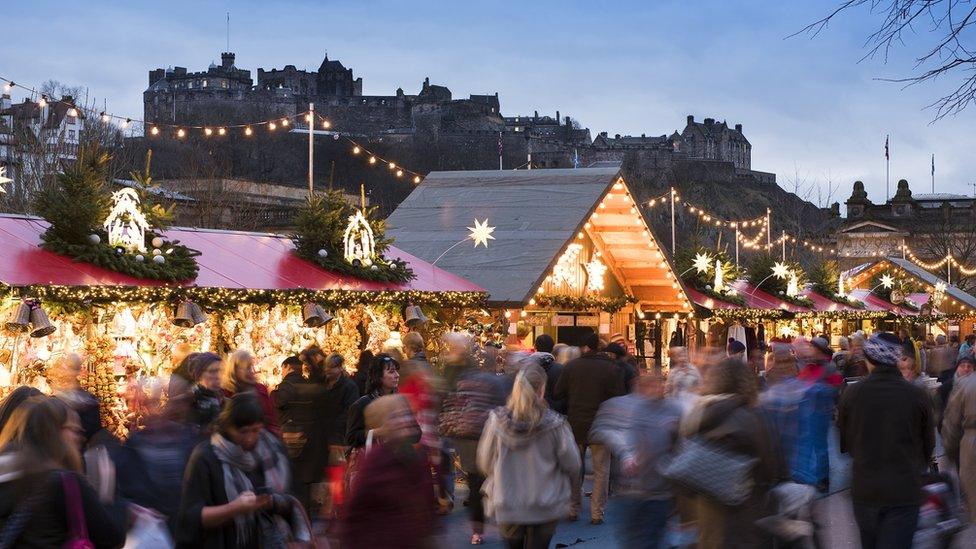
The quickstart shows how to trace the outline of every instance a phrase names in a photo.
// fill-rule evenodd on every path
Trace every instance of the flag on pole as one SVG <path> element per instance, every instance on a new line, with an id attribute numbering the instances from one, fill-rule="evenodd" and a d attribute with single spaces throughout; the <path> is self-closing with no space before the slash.
<path id="1" fill-rule="evenodd" d="M 889 145 L 889 137 L 890 136 L 886 135 L 885 146 L 885 156 L 886 160 L 890 160 Z"/>

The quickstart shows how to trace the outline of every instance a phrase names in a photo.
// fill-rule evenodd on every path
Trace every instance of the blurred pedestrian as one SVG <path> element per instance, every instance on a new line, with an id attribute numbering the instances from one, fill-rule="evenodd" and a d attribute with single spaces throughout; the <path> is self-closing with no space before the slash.
<path id="1" fill-rule="evenodd" d="M 361 351 L 357 361 L 355 373 L 351 376 L 357 387 L 359 396 L 362 396 L 366 394 L 367 379 L 369 367 L 375 357 L 373 353 L 367 349 Z"/>
<path id="2" fill-rule="evenodd" d="M 963 343 L 959 347 L 957 355 L 957 361 L 962 358 L 969 357 L 973 356 L 974 352 L 974 346 L 976 346 L 976 334 L 968 334 L 965 338 Z"/>
<path id="3" fill-rule="evenodd" d="M 221 386 L 223 363 L 220 357 L 216 353 L 206 352 L 197 354 L 190 365 L 193 382 L 191 389 L 191 402 L 189 412 L 189 421 L 193 424 L 198 426 L 203 434 L 209 435 L 220 412 L 224 399 Z"/>
<path id="4" fill-rule="evenodd" d="M 602 444 L 589 442 L 588 436 L 592 423 L 601 404 L 608 399 L 625 394 L 623 377 L 614 363 L 601 349 L 599 337 L 594 333 L 590 333 L 583 340 L 582 356 L 567 363 L 555 389 L 555 398 L 567 400 L 567 418 L 570 425 L 579 451 L 581 463 L 585 463 L 585 452 L 588 447 L 592 458 L 594 481 L 591 502 L 591 523 L 596 525 L 604 523 L 604 509 L 608 495 L 610 467 L 610 451 Z M 583 467 L 578 482 L 572 483 L 572 500 L 569 519 L 577 521 L 582 502 Z"/>
<path id="5" fill-rule="evenodd" d="M 548 547 L 559 520 L 566 516 L 570 504 L 571 486 L 577 485 L 580 473 L 579 452 L 566 419 L 549 409 L 544 399 L 546 379 L 544 371 L 537 366 L 530 366 L 517 373 L 512 394 L 505 407 L 497 409 L 490 414 L 479 444 L 477 455 L 478 466 L 486 478 L 484 488 L 487 514 L 495 519 L 510 548 L 540 549 Z"/>
<path id="6" fill-rule="evenodd" d="M 342 548 L 382 549 L 389 548 L 422 549 L 430 547 L 435 524 L 433 491 L 426 456 L 413 448 L 420 439 L 420 429 L 404 396 L 387 394 L 370 400 L 364 411 L 364 429 L 371 431 L 373 444 L 363 457 L 359 473 L 353 481 L 342 529 Z M 383 361 L 384 355 L 380 354 L 374 363 Z"/>
<path id="7" fill-rule="evenodd" d="M 673 495 L 668 482 L 658 471 L 669 456 L 678 438 L 682 409 L 676 402 L 665 398 L 665 380 L 659 373 L 650 373 L 637 378 L 633 394 L 609 399 L 602 404 L 591 429 L 589 439 L 609 446 L 620 471 L 615 477 L 614 498 L 610 504 L 615 513 L 619 511 L 621 521 L 618 528 L 618 538 L 623 546 L 630 548 L 658 549 L 667 529 L 667 523 L 674 507 Z"/>
<path id="8" fill-rule="evenodd" d="M 41 395 L 40 391 L 32 387 L 26 386 L 18 386 L 5 397 L 0 403 L 0 432 L 8 421 L 15 410 L 25 401 L 31 397 Z"/>
<path id="9" fill-rule="evenodd" d="M 969 512 L 970 522 L 976 522 L 976 376 L 970 376 L 960 379 L 950 398 L 941 431 L 946 456 L 957 470 L 962 492 Z"/>
<path id="10" fill-rule="evenodd" d="M 566 414 L 565 401 L 560 399 L 555 399 L 555 388 L 559 378 L 563 370 L 564 365 L 558 361 L 555 355 L 555 344 L 553 338 L 547 334 L 542 334 L 537 336 L 534 342 L 535 346 L 535 351 L 534 355 L 545 372 L 547 377 L 546 393 L 545 398 L 547 402 L 552 410 L 562 414 Z"/>
<path id="11" fill-rule="evenodd" d="M 956 362 L 955 366 L 944 371 L 942 373 L 938 379 L 940 383 L 937 393 L 938 405 L 938 426 L 941 430 L 944 413 L 956 385 L 961 379 L 971 376 L 976 368 L 976 358 L 970 357 L 964 357 Z"/>
<path id="12" fill-rule="evenodd" d="M 368 432 L 365 422 L 364 412 L 366 407 L 373 401 L 380 397 L 396 393 L 398 388 L 400 364 L 388 355 L 381 353 L 375 357 L 373 363 L 370 367 L 366 394 L 354 402 L 349 411 L 346 435 L 346 444 L 353 449 L 360 449 L 365 446 Z"/>
<path id="13" fill-rule="evenodd" d="M 492 365 L 487 362 L 484 369 L 468 368 L 456 378 L 454 390 L 445 395 L 440 416 L 440 432 L 449 439 L 450 444 L 457 453 L 468 487 L 467 509 L 472 530 L 471 545 L 484 544 L 484 532 L 485 514 L 482 490 L 484 476 L 477 466 L 477 451 L 478 443 L 491 411 L 504 403 L 502 383 L 491 369 Z M 454 356 L 449 358 L 468 364 L 462 357 Z"/>
<path id="14" fill-rule="evenodd" d="M 702 378 L 701 374 L 695 366 L 690 362 L 687 347 L 670 347 L 669 352 L 670 367 L 665 385 L 665 393 L 682 407 L 683 412 L 690 410 L 694 403 L 700 390 Z"/>
<path id="15" fill-rule="evenodd" d="M 207 440 L 198 445 L 191 456 L 184 479 L 177 531 L 177 547 L 232 548 L 284 547 L 285 537 L 275 520 L 277 515 L 291 515 L 291 502 L 285 495 L 290 482 L 289 464 L 280 440 L 263 428 L 264 410 L 256 396 L 248 392 L 238 394 L 229 399 L 219 418 L 217 431 Z"/>
<path id="16" fill-rule="evenodd" d="M 22 402 L 14 411 L 0 433 L 0 523 L 4 547 L 74 547 L 86 542 L 86 547 L 109 548 L 120 547 L 126 539 L 124 510 L 120 505 L 105 506 L 95 491 L 81 475 L 82 465 L 79 449 L 83 439 L 83 431 L 78 415 L 61 400 L 42 396 L 32 396 Z"/>
<path id="17" fill-rule="evenodd" d="M 633 383 L 637 376 L 637 371 L 635 367 L 627 361 L 628 353 L 625 346 L 621 343 L 610 343 L 605 347 L 604 351 L 616 365 L 623 381 L 625 391 L 629 393 L 633 388 Z"/>
<path id="18" fill-rule="evenodd" d="M 246 350 L 239 349 L 228 355 L 228 365 L 223 371 L 224 377 L 222 384 L 224 396 L 228 398 L 238 393 L 245 392 L 254 392 L 265 413 L 264 422 L 265 430 L 280 437 L 280 427 L 278 423 L 277 414 L 267 386 L 258 382 L 255 367 L 255 359 L 252 353 Z"/>
<path id="19" fill-rule="evenodd" d="M 774 437 L 756 406 L 758 398 L 755 377 L 749 366 L 739 359 L 730 357 L 707 370 L 704 381 L 703 396 L 682 423 L 682 434 L 686 437 L 695 436 L 730 453 L 757 460 L 748 477 L 752 488 L 748 498 L 740 506 L 730 507 L 704 496 L 698 497 L 697 516 L 700 533 L 699 547 L 704 549 L 724 547 L 762 547 L 762 539 L 755 521 L 766 514 L 766 499 L 770 488 L 789 477 Z"/>
<path id="20" fill-rule="evenodd" d="M 102 429 L 100 411 L 101 403 L 89 392 L 81 387 L 80 380 L 83 373 L 83 362 L 80 356 L 74 353 L 66 353 L 58 356 L 48 370 L 47 377 L 54 396 L 62 400 L 79 415 L 83 430 L 86 444 L 98 432 Z"/>
<path id="21" fill-rule="evenodd" d="M 865 549 L 911 547 L 922 499 L 922 475 L 929 465 L 935 442 L 932 412 L 925 392 L 905 380 L 896 367 L 905 350 L 902 342 L 891 333 L 881 333 L 871 336 L 863 346 L 870 374 L 846 390 L 839 404 L 837 417 L 841 449 L 853 458 L 852 493 L 855 519 L 860 532 L 861 544 Z"/>
<path id="22" fill-rule="evenodd" d="M 563 345 L 563 347 L 559 350 L 554 352 L 554 355 L 557 361 L 564 366 L 573 360 L 582 356 L 580 348 L 576 346 Z"/>
<path id="23" fill-rule="evenodd" d="M 926 366 L 926 373 L 930 376 L 938 378 L 945 371 L 951 368 L 955 361 L 955 357 L 948 345 L 945 335 L 940 334 L 935 339 L 935 344 L 928 352 L 928 358 Z"/>
<path id="24" fill-rule="evenodd" d="M 277 387 L 271 394 L 281 422 L 282 437 L 288 454 L 292 461 L 293 475 L 293 490 L 298 500 L 312 515 L 311 494 L 312 486 L 322 481 L 326 457 L 328 442 L 322 435 L 324 427 L 316 411 L 318 405 L 324 399 L 325 389 L 323 385 L 312 383 L 303 376 L 303 364 L 298 356 L 289 356 L 282 362 L 282 369 L 285 374 Z"/>

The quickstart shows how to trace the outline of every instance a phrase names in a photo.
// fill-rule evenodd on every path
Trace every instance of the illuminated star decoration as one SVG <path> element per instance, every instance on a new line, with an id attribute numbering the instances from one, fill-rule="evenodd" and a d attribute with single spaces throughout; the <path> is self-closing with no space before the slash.
<path id="1" fill-rule="evenodd" d="M 0 166 L 0 194 L 5 194 L 6 192 L 3 186 L 6 183 L 11 183 L 14 181 L 6 176 L 6 167 Z"/>
<path id="2" fill-rule="evenodd" d="M 698 253 L 695 257 L 693 264 L 693 268 L 699 273 L 707 273 L 711 266 L 711 257 L 706 253 Z"/>
<path id="3" fill-rule="evenodd" d="M 772 274 L 778 278 L 783 279 L 787 278 L 790 274 L 790 270 L 787 264 L 779 262 L 776 262 L 772 270 Z"/>
<path id="4" fill-rule="evenodd" d="M 476 218 L 474 222 L 475 226 L 473 227 L 467 227 L 471 232 L 469 238 L 473 240 L 476 248 L 479 244 L 483 244 L 487 249 L 488 245 L 488 240 L 493 240 L 496 238 L 492 234 L 496 227 L 488 227 L 488 219 L 486 218 L 483 222 L 479 222 Z"/>
<path id="5" fill-rule="evenodd" d="M 881 285 L 887 289 L 893 288 L 894 283 L 894 279 L 890 274 L 886 273 L 881 277 Z"/>

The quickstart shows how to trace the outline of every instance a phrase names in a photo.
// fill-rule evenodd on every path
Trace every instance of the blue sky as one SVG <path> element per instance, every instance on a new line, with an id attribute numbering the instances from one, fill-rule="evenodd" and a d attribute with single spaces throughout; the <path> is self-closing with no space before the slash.
<path id="1" fill-rule="evenodd" d="M 969 127 L 976 109 L 932 124 L 933 113 L 924 109 L 951 81 L 906 89 L 876 78 L 904 76 L 913 68 L 910 52 L 895 52 L 886 65 L 879 60 L 862 61 L 864 38 L 875 23 L 864 10 L 850 13 L 817 39 L 786 37 L 828 11 L 838 1 L 626 1 L 616 2 L 502 1 L 485 2 L 365 1 L 201 1 L 137 2 L 90 0 L 83 2 L 5 2 L 3 18 L 7 21 L 0 53 L 0 76 L 35 85 L 51 78 L 88 88 L 91 96 L 107 99 L 110 111 L 141 118 L 141 95 L 151 68 L 178 65 L 199 71 L 218 58 L 225 45 L 225 11 L 231 11 L 231 49 L 237 53 L 237 66 L 252 70 L 293 65 L 314 70 L 326 52 L 363 77 L 365 94 L 389 94 L 399 87 L 416 94 L 424 77 L 449 87 L 456 97 L 499 91 L 503 114 L 556 113 L 575 117 L 594 132 L 661 135 L 683 127 L 687 113 L 742 124 L 753 146 L 753 168 L 776 173 L 781 186 L 792 191 L 791 179 L 840 186 L 832 200 L 845 201 L 855 179 L 864 179 L 871 199 L 883 202 L 885 191 L 884 137 L 891 134 L 891 183 L 906 177 L 916 193 L 930 192 L 930 154 L 936 153 L 937 191 L 972 194 L 976 163 Z M 910 46 L 929 41 L 924 34 L 910 39 Z"/>

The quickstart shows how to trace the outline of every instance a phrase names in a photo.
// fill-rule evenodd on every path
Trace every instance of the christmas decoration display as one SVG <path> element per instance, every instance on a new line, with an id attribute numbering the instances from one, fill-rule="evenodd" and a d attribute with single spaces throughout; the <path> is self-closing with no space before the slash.
<path id="1" fill-rule="evenodd" d="M 735 265 L 723 252 L 712 252 L 703 247 L 699 246 L 691 248 L 680 249 L 675 260 L 676 270 L 684 282 L 709 297 L 737 305 L 746 305 L 744 301 L 731 284 L 738 278 L 739 272 Z"/>
<path id="2" fill-rule="evenodd" d="M 361 188 L 361 204 L 358 209 L 347 203 L 340 192 L 332 190 L 319 194 L 312 195 L 296 214 L 295 223 L 296 230 L 292 237 L 297 255 L 326 269 L 355 276 L 364 280 L 394 282 L 406 282 L 414 279 L 414 274 L 404 261 L 397 259 L 389 259 L 383 256 L 392 242 L 385 237 L 385 222 L 372 218 L 375 208 L 366 208 L 364 193 Z"/>
<path id="3" fill-rule="evenodd" d="M 0 194 L 5 194 L 6 192 L 4 185 L 8 183 L 12 183 L 14 181 L 6 176 L 6 166 L 0 166 Z"/>
<path id="4" fill-rule="evenodd" d="M 919 292 L 920 288 L 915 284 L 913 280 L 907 276 L 894 276 L 887 271 L 877 273 L 873 276 L 870 282 L 871 292 L 881 298 L 893 304 L 915 311 L 919 311 L 919 306 L 910 300 L 906 299 L 908 295 Z"/>
<path id="5" fill-rule="evenodd" d="M 818 262 L 807 274 L 812 285 L 812 290 L 818 294 L 838 303 L 858 309 L 863 309 L 865 304 L 847 296 L 843 275 L 837 262 L 833 260 Z"/>
<path id="6" fill-rule="evenodd" d="M 635 303 L 639 300 L 632 296 L 609 297 L 589 296 L 550 295 L 547 294 L 538 296 L 535 300 L 540 307 L 561 310 L 588 310 L 595 309 L 611 313 L 615 313 L 619 311 L 629 304 Z"/>
<path id="7" fill-rule="evenodd" d="M 595 252 L 593 257 L 589 262 L 584 265 L 587 273 L 587 290 L 593 292 L 600 292 L 604 290 L 605 286 L 605 276 L 607 269 L 606 265 L 601 261 L 599 252 Z"/>
<path id="8" fill-rule="evenodd" d="M 564 286 L 569 290 L 578 290 L 581 286 L 581 282 L 577 267 L 580 261 L 580 257 L 583 248 L 581 244 L 575 243 L 570 243 L 557 261 L 553 268 L 551 281 L 556 286 Z"/>
<path id="9" fill-rule="evenodd" d="M 51 225 L 42 236 L 44 249 L 105 268 L 139 278 L 169 281 L 185 281 L 195 277 L 198 270 L 195 258 L 199 254 L 175 241 L 168 243 L 150 230 L 165 230 L 173 212 L 153 203 L 149 191 L 152 185 L 149 167 L 151 156 L 147 156 L 145 172 L 131 174 L 142 189 L 125 188 L 111 195 L 107 189 L 109 155 L 92 145 L 79 148 L 77 161 L 64 166 L 53 184 L 45 186 L 35 194 L 34 209 Z M 146 237 L 162 241 L 153 251 L 156 258 L 151 262 L 145 262 L 140 253 L 146 253 Z"/>
<path id="10" fill-rule="evenodd" d="M 766 254 L 759 254 L 753 258 L 746 271 L 746 278 L 751 285 L 789 303 L 803 307 L 813 308 L 814 302 L 798 293 L 805 286 L 805 274 L 800 264 L 777 261 L 773 256 Z"/>

